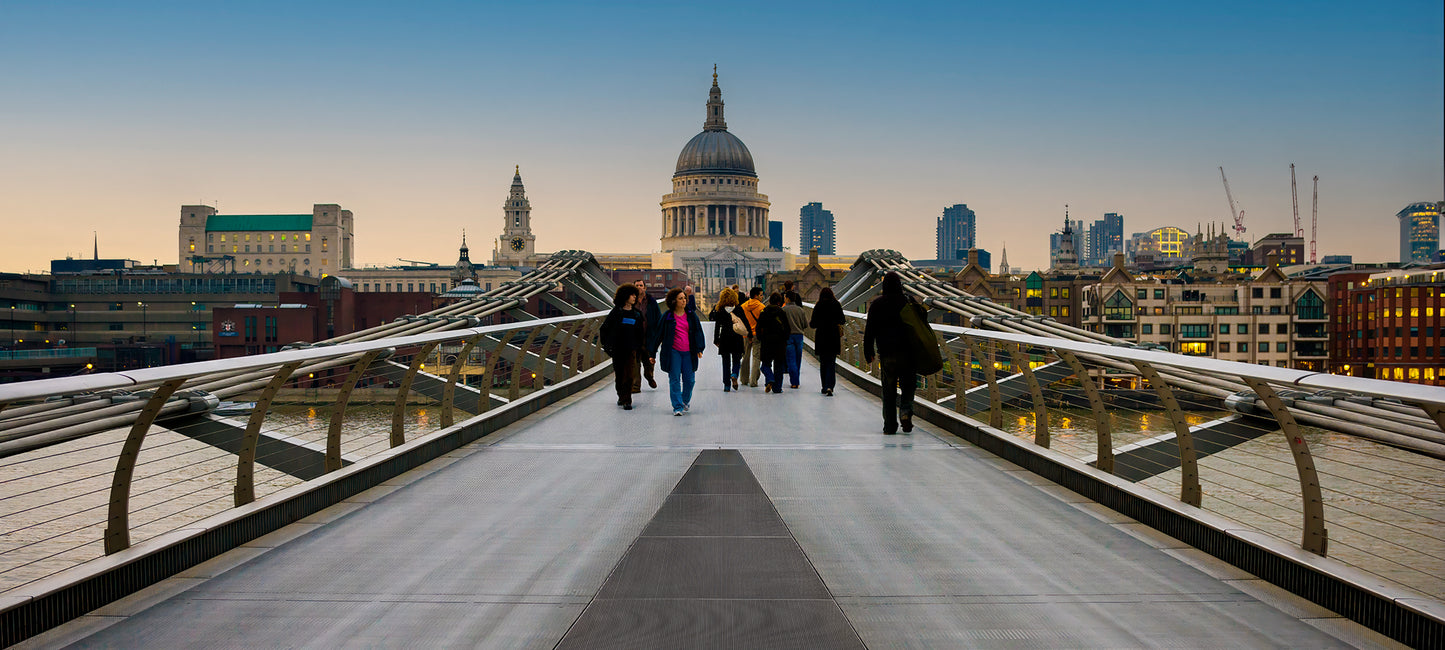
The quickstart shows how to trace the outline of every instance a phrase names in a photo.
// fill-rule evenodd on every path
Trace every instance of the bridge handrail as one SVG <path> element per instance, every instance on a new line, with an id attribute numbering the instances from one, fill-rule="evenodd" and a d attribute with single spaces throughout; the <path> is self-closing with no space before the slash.
<path id="1" fill-rule="evenodd" d="M 506 324 L 467 328 L 377 339 L 368 341 L 320 346 L 255 355 L 109 373 L 45 379 L 0 385 L 0 404 L 110 389 L 136 388 L 181 379 L 193 379 L 224 372 L 260 370 L 286 364 L 331 360 L 363 353 L 435 343 L 455 342 L 525 327 L 552 326 L 595 318 L 607 312 L 591 312 L 582 314 L 547 318 Z"/>

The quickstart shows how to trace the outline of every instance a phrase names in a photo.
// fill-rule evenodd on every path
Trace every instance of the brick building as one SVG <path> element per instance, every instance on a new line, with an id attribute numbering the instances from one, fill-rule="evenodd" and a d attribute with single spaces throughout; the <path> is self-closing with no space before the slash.
<path id="1" fill-rule="evenodd" d="M 1335 374 L 1436 385 L 1445 384 L 1445 338 L 1441 322 L 1445 317 L 1445 267 L 1436 266 L 1424 269 L 1405 269 L 1380 272 L 1350 271 L 1333 274 L 1329 279 L 1329 294 L 1337 315 L 1332 323 L 1329 368 Z"/>

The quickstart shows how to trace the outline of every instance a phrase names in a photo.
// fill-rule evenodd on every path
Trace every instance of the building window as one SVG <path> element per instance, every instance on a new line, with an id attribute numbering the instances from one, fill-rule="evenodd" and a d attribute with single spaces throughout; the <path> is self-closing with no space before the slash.
<path id="1" fill-rule="evenodd" d="M 244 337 L 246 341 L 255 341 L 257 334 L 257 318 L 254 316 L 247 316 L 243 318 Z"/>
<path id="2" fill-rule="evenodd" d="M 1139 300 L 1143 300 L 1147 298 L 1148 290 L 1146 289 L 1136 289 L 1136 298 Z"/>
<path id="3" fill-rule="evenodd" d="M 1154 289 L 1154 299 L 1161 300 L 1165 298 L 1165 289 Z"/>
<path id="4" fill-rule="evenodd" d="M 1153 334 L 1153 324 L 1146 323 L 1141 325 L 1141 334 L 1148 335 Z"/>
<path id="5" fill-rule="evenodd" d="M 1133 302 L 1128 299 L 1122 291 L 1117 291 L 1106 300 L 1103 307 L 1105 320 L 1134 320 L 1133 306 Z"/>
<path id="6" fill-rule="evenodd" d="M 324 237 L 323 236 L 321 244 L 321 252 L 327 252 L 328 248 L 328 238 Z"/>
<path id="7" fill-rule="evenodd" d="M 244 246 L 244 252 L 248 253 L 251 252 L 250 249 L 251 248 L 249 244 Z"/>
<path id="8" fill-rule="evenodd" d="M 276 342 L 279 338 L 279 331 L 277 317 L 273 316 L 267 316 L 265 320 L 265 340 L 268 342 Z"/>
<path id="9" fill-rule="evenodd" d="M 362 287 L 362 291 L 365 292 L 370 291 L 370 287 L 369 283 L 363 283 Z"/>
<path id="10" fill-rule="evenodd" d="M 391 283 L 387 282 L 389 283 L 385 283 L 385 291 L 387 292 L 391 292 Z"/>
<path id="11" fill-rule="evenodd" d="M 309 253 L 312 252 L 311 249 L 311 243 L 310 245 L 309 243 L 305 245 L 305 252 Z M 293 251 L 297 247 L 293 245 Z"/>
<path id="12" fill-rule="evenodd" d="M 107 328 L 111 331 L 121 331 L 124 329 L 122 323 L 109 323 Z"/>
<path id="13" fill-rule="evenodd" d="M 1255 287 L 1251 289 L 1251 296 L 1254 298 L 1259 299 L 1263 298 L 1263 287 Z"/>
<path id="14" fill-rule="evenodd" d="M 1069 288 L 1064 286 L 1061 290 L 1061 296 L 1063 299 L 1067 299 L 1070 297 Z"/>
<path id="15" fill-rule="evenodd" d="M 1297 316 L 1302 319 L 1321 319 L 1325 318 L 1324 309 L 1324 300 L 1313 291 L 1306 291 L 1295 303 Z"/>
<path id="16" fill-rule="evenodd" d="M 1275 287 L 1270 289 L 1270 298 L 1277 299 L 1282 297 L 1281 288 Z"/>
<path id="17" fill-rule="evenodd" d="M 1229 353 L 1231 350 L 1231 344 L 1228 342 L 1219 342 L 1219 351 L 1222 353 Z"/>
<path id="18" fill-rule="evenodd" d="M 308 242 L 311 240 L 311 235 L 310 233 L 306 233 L 305 235 L 304 233 L 304 240 Z"/>
<path id="19" fill-rule="evenodd" d="M 275 248 L 274 244 L 270 244 L 269 246 L 268 244 L 268 252 L 274 253 L 275 252 Z"/>
<path id="20" fill-rule="evenodd" d="M 304 260 L 303 258 L 303 265 L 308 266 L 310 265 L 310 261 L 309 258 L 305 258 Z"/>
<path id="21" fill-rule="evenodd" d="M 1237 324 L 1236 331 L 1239 334 L 1249 334 L 1249 325 L 1246 323 Z"/>
<path id="22" fill-rule="evenodd" d="M 1230 324 L 1219 324 L 1219 334 L 1230 334 Z"/>
<path id="23" fill-rule="evenodd" d="M 214 233 L 207 233 L 207 241 L 209 242 L 213 242 L 214 240 Z"/>
<path id="24" fill-rule="evenodd" d="M 208 244 L 207 247 L 207 252 L 209 253 L 213 253 L 214 249 L 213 245 Z"/>
<path id="25" fill-rule="evenodd" d="M 409 292 L 413 292 L 414 290 L 414 284 L 412 283 L 407 283 L 407 291 Z"/>
<path id="26" fill-rule="evenodd" d="M 1180 338 L 1208 338 L 1210 335 L 1210 327 L 1206 324 L 1181 324 L 1180 329 Z"/>
<path id="27" fill-rule="evenodd" d="M 1276 351 L 1281 353 L 1288 352 L 1288 343 L 1281 341 L 1276 344 Z"/>
<path id="28" fill-rule="evenodd" d="M 1269 350 L 1267 342 L 1258 342 L 1258 352 L 1263 353 L 1267 353 Z"/>
<path id="29" fill-rule="evenodd" d="M 193 253 L 196 252 L 196 247 L 195 240 L 193 237 L 189 239 L 188 248 L 189 252 Z"/>
<path id="30" fill-rule="evenodd" d="M 1160 324 L 1159 331 L 1161 335 L 1172 335 L 1172 324 L 1164 323 Z"/>

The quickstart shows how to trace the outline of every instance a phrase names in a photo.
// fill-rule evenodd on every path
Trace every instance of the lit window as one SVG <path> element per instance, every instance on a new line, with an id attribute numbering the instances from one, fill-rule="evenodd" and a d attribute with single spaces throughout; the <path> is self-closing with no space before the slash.
<path id="1" fill-rule="evenodd" d="M 1395 367 L 1393 371 L 1395 381 L 1396 380 L 1404 380 L 1404 369 L 1399 367 Z"/>
<path id="2" fill-rule="evenodd" d="M 1411 380 L 1420 380 L 1420 368 L 1410 368 L 1408 372 L 1408 378 Z"/>
<path id="3" fill-rule="evenodd" d="M 281 236 L 281 241 L 287 241 L 287 234 L 284 234 L 284 232 Z"/>
<path id="4" fill-rule="evenodd" d="M 1419 308 L 1417 307 L 1412 307 L 1410 310 L 1410 316 L 1413 317 L 1418 317 L 1419 315 Z"/>
<path id="5" fill-rule="evenodd" d="M 305 241 L 310 241 L 311 239 L 311 234 L 307 232 L 304 236 Z"/>
<path id="6" fill-rule="evenodd" d="M 220 238 L 221 243 L 222 242 L 226 242 L 227 240 L 227 236 L 224 234 L 222 234 Z"/>

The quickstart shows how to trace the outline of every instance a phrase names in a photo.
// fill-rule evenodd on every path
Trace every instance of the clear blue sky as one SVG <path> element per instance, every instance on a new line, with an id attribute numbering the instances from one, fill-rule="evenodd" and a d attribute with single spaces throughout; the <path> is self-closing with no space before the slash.
<path id="1" fill-rule="evenodd" d="M 540 248 L 632 253 L 658 247 L 658 206 L 681 146 L 700 129 L 712 65 L 718 63 L 730 130 L 748 143 L 788 244 L 795 247 L 798 208 L 819 200 L 836 215 L 840 253 L 887 246 L 921 259 L 934 256 L 933 224 L 944 206 L 964 202 L 978 212 L 980 245 L 1027 269 L 1047 265 L 1047 232 L 1061 227 L 1064 206 L 1089 222 L 1112 210 L 1124 214 L 1126 233 L 1228 218 L 1217 166 L 1224 165 L 1253 237 L 1290 230 L 1289 162 L 1299 167 L 1302 214 L 1308 230 L 1310 176 L 1321 176 L 1319 250 L 1377 262 L 1397 257 L 1395 212 L 1411 202 L 1445 197 L 1445 68 L 1441 42 L 1442 4 L 1437 1 L 1375 3 L 936 3 L 887 7 L 880 3 L 272 3 L 0 3 L 0 57 L 5 70 L 0 116 L 0 218 L 10 236 L 0 241 L 3 270 L 42 269 L 50 258 L 90 251 L 90 231 L 99 231 L 103 255 L 175 262 L 179 205 L 219 201 L 222 213 L 306 212 L 316 202 L 336 202 L 356 213 L 358 262 L 386 263 L 399 257 L 451 263 L 463 227 L 478 259 L 497 235 L 513 164 L 522 165 Z"/>

